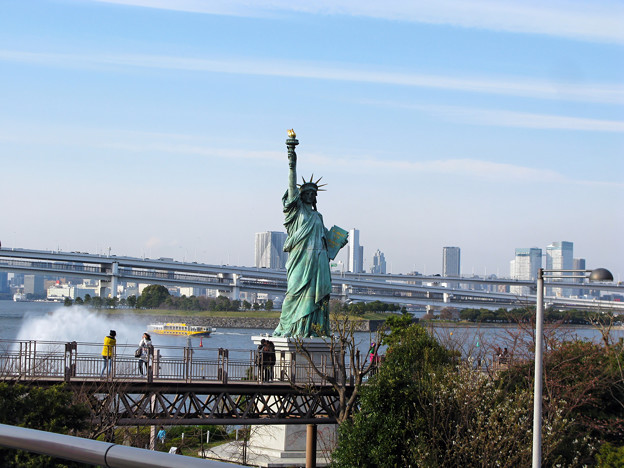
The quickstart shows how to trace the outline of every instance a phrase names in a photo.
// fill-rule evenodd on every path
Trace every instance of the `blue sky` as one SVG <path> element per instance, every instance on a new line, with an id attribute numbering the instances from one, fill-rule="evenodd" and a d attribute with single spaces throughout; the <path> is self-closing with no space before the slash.
<path id="1" fill-rule="evenodd" d="M 174 257 L 178 260 L 253 265 L 254 232 L 282 229 L 281 197 L 287 185 L 286 130 L 293 127 L 298 135 L 299 174 L 321 176 L 328 185 L 318 199 L 327 227 L 359 228 L 367 267 L 375 250 L 384 251 L 391 272 L 440 273 L 443 246 L 460 246 L 463 273 L 508 275 L 515 247 L 542 247 L 559 240 L 573 241 L 575 257 L 587 258 L 588 267 L 607 267 L 622 281 L 624 273 L 624 178 L 624 3 L 604 1 L 351 1 L 347 0 L 317 1 L 90 0 L 4 1 L 0 5 L 0 194 L 5 203 L 0 232 L 3 247 L 74 250 L 135 256 Z"/>

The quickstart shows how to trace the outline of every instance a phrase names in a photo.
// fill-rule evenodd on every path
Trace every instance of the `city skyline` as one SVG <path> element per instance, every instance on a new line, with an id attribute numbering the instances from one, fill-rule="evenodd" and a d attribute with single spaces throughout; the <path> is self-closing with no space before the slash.
<path id="1" fill-rule="evenodd" d="M 574 257 L 587 259 L 587 268 L 606 267 L 620 281 L 624 279 L 623 216 L 624 194 L 624 6 L 608 1 L 519 2 L 442 1 L 427 5 L 399 0 L 382 5 L 367 1 L 276 2 L 131 0 L 43 0 L 34 8 L 26 2 L 7 2 L 0 16 L 0 146 L 2 168 L 0 191 L 6 214 L 0 225 L 1 247 L 75 251 L 157 258 L 164 257 L 215 264 L 254 265 L 254 253 L 249 241 L 257 231 L 283 231 L 281 199 L 287 187 L 286 129 L 295 128 L 300 143 L 297 148 L 299 177 L 323 176 L 327 191 L 319 193 L 318 207 L 326 226 L 358 227 L 367 258 L 363 269 L 370 270 L 372 253 L 379 249 L 386 257 L 388 273 L 441 273 L 441 248 L 452 244 L 461 247 L 462 274 L 507 276 L 516 247 L 545 247 L 563 239 L 574 243 Z M 338 256 L 346 264 L 346 247 Z"/>

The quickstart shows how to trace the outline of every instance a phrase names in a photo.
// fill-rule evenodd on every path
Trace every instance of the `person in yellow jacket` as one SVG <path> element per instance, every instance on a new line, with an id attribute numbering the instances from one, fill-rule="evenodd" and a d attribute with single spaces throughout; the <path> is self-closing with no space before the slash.
<path id="1" fill-rule="evenodd" d="M 106 370 L 108 376 L 111 372 L 112 368 L 112 362 L 115 354 L 116 338 L 116 330 L 110 330 L 109 336 L 105 336 L 102 352 L 102 356 L 104 363 L 101 373 L 101 378 L 103 375 Z"/>

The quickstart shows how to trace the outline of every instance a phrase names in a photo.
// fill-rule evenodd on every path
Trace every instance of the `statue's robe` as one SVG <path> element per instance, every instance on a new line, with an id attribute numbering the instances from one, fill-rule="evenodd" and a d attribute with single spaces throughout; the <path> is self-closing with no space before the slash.
<path id="1" fill-rule="evenodd" d="M 273 334 L 274 336 L 295 337 L 326 336 L 330 335 L 329 312 L 329 299 L 331 291 L 331 278 L 326 236 L 328 232 L 323 223 L 322 215 L 300 200 L 299 192 L 289 201 L 287 191 L 282 200 L 285 214 L 285 226 L 288 234 L 283 250 L 290 253 L 286 264 L 287 272 L 287 292 L 282 307 L 280 322 Z"/>

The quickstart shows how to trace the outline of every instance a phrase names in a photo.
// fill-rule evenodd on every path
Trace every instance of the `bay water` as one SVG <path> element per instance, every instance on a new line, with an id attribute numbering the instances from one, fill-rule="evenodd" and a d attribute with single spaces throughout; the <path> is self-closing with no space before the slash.
<path id="1" fill-rule="evenodd" d="M 154 319 L 136 314 L 130 309 L 114 314 L 107 314 L 105 309 L 100 310 L 79 306 L 66 307 L 62 304 L 49 302 L 24 302 L 0 301 L 0 340 L 24 340 L 89 343 L 100 344 L 111 329 L 116 330 L 117 345 L 131 349 L 137 346 L 148 325 Z M 510 325 L 477 325 L 473 326 L 446 324 L 431 327 L 431 331 L 443 344 L 460 350 L 464 356 L 477 354 L 488 355 L 497 347 L 515 349 L 520 341 L 531 341 L 532 330 Z M 250 337 L 272 333 L 272 329 L 219 328 L 206 339 L 152 335 L 154 347 L 177 349 L 186 346 L 201 347 L 207 350 L 222 348 L 230 350 L 230 359 L 247 359 L 256 348 Z M 597 341 L 601 339 L 601 331 L 592 327 L 559 327 L 558 332 L 561 337 Z M 372 338 L 370 333 L 356 333 L 356 342 L 360 350 L 365 354 Z M 617 340 L 624 337 L 624 332 L 621 327 L 611 332 L 612 338 Z M 184 322 L 184 317 L 180 317 L 180 322 Z"/>

